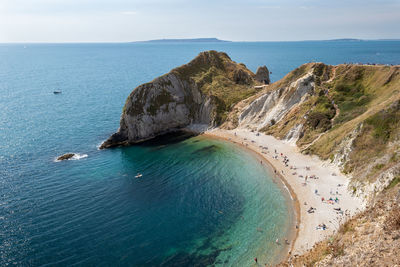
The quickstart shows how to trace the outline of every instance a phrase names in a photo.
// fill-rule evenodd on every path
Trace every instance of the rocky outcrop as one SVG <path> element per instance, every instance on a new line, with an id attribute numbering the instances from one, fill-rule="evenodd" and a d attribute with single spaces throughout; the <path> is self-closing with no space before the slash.
<path id="1" fill-rule="evenodd" d="M 118 132 L 111 136 L 100 148 L 104 148 L 114 146 L 131 144 L 143 141 L 164 133 L 187 126 L 193 123 L 200 124 L 206 124 L 212 126 L 214 123 L 214 116 L 216 104 L 215 100 L 203 94 L 194 83 L 187 82 L 182 80 L 173 72 L 156 79 L 150 83 L 142 85 L 135 89 L 126 102 L 122 116 Z"/>
<path id="2" fill-rule="evenodd" d="M 260 82 L 264 84 L 270 84 L 270 80 L 269 73 L 270 75 L 268 68 L 266 66 L 262 66 L 257 69 L 255 79 Z"/>
<path id="3" fill-rule="evenodd" d="M 76 155 L 73 153 L 67 153 L 63 155 L 62 155 L 57 158 L 58 161 L 67 160 L 68 160 L 74 157 Z"/>
<path id="4" fill-rule="evenodd" d="M 303 153 L 318 155 L 321 159 L 330 161 L 351 177 L 350 188 L 356 195 L 365 199 L 371 199 L 385 188 L 394 179 L 399 175 L 398 170 L 400 161 L 400 103 L 398 91 L 400 83 L 400 68 L 396 66 L 373 66 L 345 65 L 331 66 L 320 63 L 309 63 L 301 66 L 291 72 L 279 81 L 264 87 L 257 95 L 240 102 L 229 116 L 229 121 L 223 125 L 232 129 L 236 127 L 259 131 L 298 146 Z"/>
<path id="5" fill-rule="evenodd" d="M 344 166 L 349 160 L 353 145 L 354 142 L 361 130 L 363 125 L 359 124 L 356 128 L 343 139 L 341 143 L 337 145 L 337 149 L 332 161 L 332 163 L 339 167 L 342 171 L 344 170 Z"/>
<path id="6" fill-rule="evenodd" d="M 102 144 L 100 148 L 106 148 L 137 143 L 150 139 L 156 136 L 189 126 L 193 124 L 204 125 L 211 127 L 218 125 L 225 120 L 226 115 L 237 102 L 250 96 L 255 93 L 254 84 L 256 84 L 255 75 L 242 64 L 238 64 L 230 59 L 224 52 L 208 51 L 201 53 L 189 63 L 173 70 L 169 73 L 157 78 L 151 82 L 139 86 L 129 95 L 123 110 L 118 131 Z"/>
<path id="7" fill-rule="evenodd" d="M 303 153 L 315 155 L 339 167 L 349 178 L 347 190 L 366 204 L 368 209 L 349 221 L 340 227 L 333 237 L 317 244 L 303 255 L 284 263 L 283 266 L 389 266 L 399 262 L 400 218 L 400 208 L 392 201 L 396 192 L 396 202 L 400 196 L 400 164 L 400 96 L 399 92 L 400 80 L 400 66 L 387 66 L 345 65 L 331 66 L 320 63 L 309 63 L 301 66 L 285 76 L 282 80 L 264 87 L 257 95 L 240 102 L 229 116 L 231 126 L 263 132 L 298 146 Z"/>
<path id="8" fill-rule="evenodd" d="M 245 108 L 239 117 L 239 124 L 242 128 L 248 125 L 256 125 L 257 129 L 261 129 L 269 125 L 273 125 L 278 122 L 292 109 L 296 106 L 301 104 L 313 91 L 314 87 L 314 77 L 310 72 L 299 79 L 292 83 L 287 87 L 282 87 L 274 91 L 270 91 L 256 99 Z"/>

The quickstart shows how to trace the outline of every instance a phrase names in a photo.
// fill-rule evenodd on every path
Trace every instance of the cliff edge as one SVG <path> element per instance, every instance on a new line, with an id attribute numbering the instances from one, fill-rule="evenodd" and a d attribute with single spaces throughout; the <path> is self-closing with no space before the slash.
<path id="1" fill-rule="evenodd" d="M 196 124 L 203 124 L 206 128 L 216 126 L 224 122 L 232 107 L 240 101 L 256 93 L 254 86 L 260 84 L 255 74 L 248 70 L 244 64 L 239 64 L 231 60 L 226 53 L 214 51 L 207 51 L 201 53 L 189 63 L 174 69 L 168 73 L 148 83 L 143 84 L 134 89 L 127 99 L 121 116 L 119 130 L 101 145 L 100 149 L 133 144 L 144 141 L 169 132 Z"/>

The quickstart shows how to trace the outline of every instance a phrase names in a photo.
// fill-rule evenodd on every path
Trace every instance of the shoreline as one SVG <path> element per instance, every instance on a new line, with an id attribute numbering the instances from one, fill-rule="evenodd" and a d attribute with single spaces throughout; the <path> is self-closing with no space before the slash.
<path id="1" fill-rule="evenodd" d="M 217 128 L 205 132 L 201 135 L 218 138 L 231 142 L 253 152 L 259 156 L 275 173 L 274 178 L 278 178 L 286 188 L 292 201 L 294 213 L 294 219 L 292 225 L 296 225 L 295 229 L 289 230 L 290 236 L 290 246 L 282 260 L 290 260 L 291 257 L 295 257 L 302 254 L 314 246 L 316 243 L 325 239 L 336 232 L 342 224 L 362 209 L 363 205 L 362 201 L 352 196 L 347 189 L 349 179 L 343 175 L 337 167 L 330 165 L 314 156 L 304 155 L 299 152 L 296 146 L 270 136 L 242 129 L 228 130 L 224 130 Z M 290 163 L 285 163 L 281 162 L 282 154 L 288 158 Z M 330 201 L 329 198 L 332 199 L 338 198 L 338 201 Z M 319 229 L 322 224 L 325 228 Z M 311 206 L 314 210 L 309 212 Z M 291 169 L 294 163 L 295 169 Z M 312 179 L 315 175 L 318 179 Z"/>
<path id="2" fill-rule="evenodd" d="M 285 191 L 284 196 L 287 200 L 293 213 L 293 220 L 289 224 L 292 228 L 288 229 L 288 235 L 287 239 L 291 245 L 287 246 L 281 239 L 279 244 L 285 246 L 285 247 L 280 254 L 275 264 L 277 264 L 288 259 L 294 247 L 295 242 L 298 236 L 299 230 L 297 226 L 300 224 L 300 205 L 297 196 L 294 191 L 284 177 L 278 172 L 274 173 L 275 168 L 273 164 L 260 153 L 240 143 L 235 141 L 228 137 L 217 135 L 207 131 L 199 135 L 209 138 L 226 141 L 234 144 L 251 153 L 255 154 L 256 157 L 262 160 L 263 164 L 265 164 L 266 168 L 270 169 L 272 177 L 274 183 L 278 182 L 277 186 L 283 191 Z"/>

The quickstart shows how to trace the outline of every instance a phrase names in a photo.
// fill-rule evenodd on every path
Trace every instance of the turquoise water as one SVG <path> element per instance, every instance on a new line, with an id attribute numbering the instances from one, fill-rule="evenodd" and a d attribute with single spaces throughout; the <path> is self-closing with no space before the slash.
<path id="1" fill-rule="evenodd" d="M 0 266 L 10 264 L 36 266 L 97 265 L 174 266 L 218 264 L 244 266 L 252 264 L 252 259 L 257 256 L 264 262 L 273 261 L 279 253 L 272 241 L 287 234 L 290 220 L 288 203 L 280 189 L 271 179 L 271 175 L 253 155 L 229 143 L 198 137 L 175 143 L 150 145 L 99 151 L 96 147 L 117 129 L 121 110 L 126 98 L 133 88 L 186 62 L 203 50 L 214 49 L 227 52 L 235 61 L 242 62 L 255 72 L 257 66 L 266 64 L 273 73 L 271 78 L 275 81 L 303 62 L 322 61 L 331 64 L 347 62 L 373 62 L 397 65 L 400 61 L 400 42 L 277 42 L 273 43 L 139 44 L 70 44 L 0 45 Z M 74 152 L 86 157 L 74 161 L 54 162 L 55 157 L 66 152 Z M 139 172 L 144 174 L 140 180 L 133 177 Z M 63 94 L 53 95 L 53 90 L 61 90 Z"/>

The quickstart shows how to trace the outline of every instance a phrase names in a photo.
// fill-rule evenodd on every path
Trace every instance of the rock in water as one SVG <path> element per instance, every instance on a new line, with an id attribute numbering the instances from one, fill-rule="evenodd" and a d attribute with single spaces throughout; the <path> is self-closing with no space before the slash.
<path id="1" fill-rule="evenodd" d="M 124 145 L 128 145 L 144 141 L 163 134 L 195 124 L 201 124 L 211 127 L 221 124 L 236 103 L 256 93 L 254 86 L 257 82 L 254 74 L 243 65 L 232 61 L 226 53 L 214 51 L 207 51 L 201 53 L 189 63 L 174 69 L 170 72 L 148 83 L 143 84 L 134 89 L 127 99 L 121 116 L 119 130 L 100 146 L 100 149 Z"/>
<path id="2" fill-rule="evenodd" d="M 258 68 L 256 73 L 255 78 L 258 82 L 260 82 L 264 84 L 270 84 L 269 70 L 268 69 L 266 66 L 263 66 Z"/>
<path id="3" fill-rule="evenodd" d="M 66 160 L 70 159 L 76 155 L 73 153 L 68 153 L 63 155 L 62 155 L 57 158 L 57 160 L 61 161 L 62 160 Z"/>

